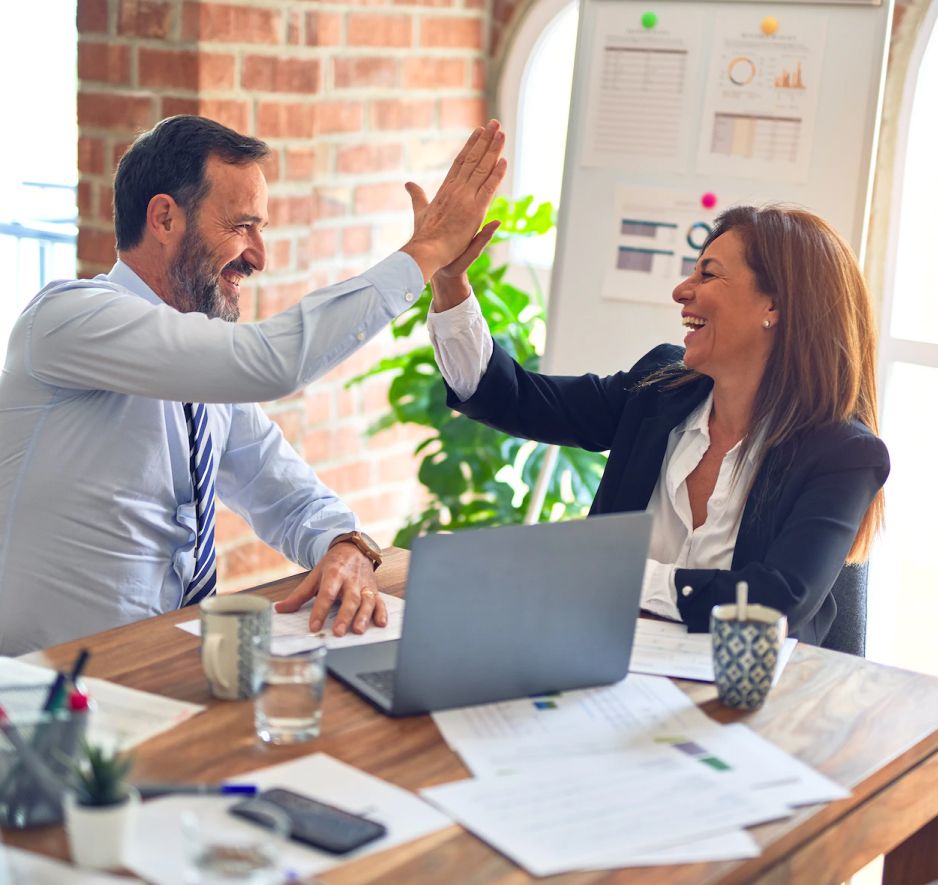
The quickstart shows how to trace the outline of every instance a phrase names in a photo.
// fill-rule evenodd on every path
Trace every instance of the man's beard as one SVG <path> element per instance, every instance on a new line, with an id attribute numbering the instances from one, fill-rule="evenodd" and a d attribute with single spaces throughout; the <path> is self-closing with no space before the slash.
<path id="1" fill-rule="evenodd" d="M 253 267 L 241 258 L 231 261 L 218 275 L 214 272 L 211 251 L 194 226 L 190 224 L 184 234 L 175 257 L 169 266 L 169 276 L 175 302 L 181 312 L 201 312 L 212 318 L 218 318 L 235 323 L 240 317 L 239 302 L 226 299 L 219 285 L 220 276 L 230 269 L 246 279 L 253 271 Z"/>

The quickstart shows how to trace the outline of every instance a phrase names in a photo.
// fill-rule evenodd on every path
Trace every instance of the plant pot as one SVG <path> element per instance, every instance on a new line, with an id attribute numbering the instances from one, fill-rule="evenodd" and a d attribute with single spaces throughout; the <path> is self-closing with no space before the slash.
<path id="1" fill-rule="evenodd" d="M 65 824 L 72 861 L 78 866 L 93 869 L 113 869 L 123 867 L 135 825 L 140 802 L 139 791 L 128 785 L 126 799 L 119 804 L 107 806 L 88 806 L 80 804 L 73 792 L 66 792 L 64 799 Z"/>

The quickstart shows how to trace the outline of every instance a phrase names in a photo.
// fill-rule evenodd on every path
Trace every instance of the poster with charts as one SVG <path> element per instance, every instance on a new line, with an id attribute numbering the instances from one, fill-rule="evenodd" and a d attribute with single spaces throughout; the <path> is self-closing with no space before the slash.
<path id="1" fill-rule="evenodd" d="M 704 11 L 663 3 L 658 12 L 654 28 L 642 27 L 642 17 L 648 7 L 627 2 L 597 4 L 590 69 L 582 165 L 589 167 L 612 168 L 633 168 L 637 162 L 646 170 L 683 172 L 691 157 L 688 104 L 695 90 L 687 87 L 698 65 Z"/>
<path id="2" fill-rule="evenodd" d="M 768 4 L 763 11 L 722 11 L 716 17 L 698 153 L 697 172 L 781 181 L 806 182 L 810 167 L 828 16 L 823 10 L 782 8 L 771 18 Z M 764 33 L 762 28 L 768 17 L 778 26 L 774 33 Z"/>
<path id="3" fill-rule="evenodd" d="M 702 206 L 699 193 L 661 188 L 641 188 L 620 186 L 615 189 L 613 214 L 606 223 L 610 245 L 607 250 L 601 294 L 604 299 L 647 303 L 668 306 L 672 305 L 671 294 L 676 284 L 692 273 L 699 251 L 710 232 L 716 215 L 732 204 L 730 196 L 722 191 L 716 205 L 709 210 Z M 679 316 L 675 310 L 675 331 L 679 331 Z"/>

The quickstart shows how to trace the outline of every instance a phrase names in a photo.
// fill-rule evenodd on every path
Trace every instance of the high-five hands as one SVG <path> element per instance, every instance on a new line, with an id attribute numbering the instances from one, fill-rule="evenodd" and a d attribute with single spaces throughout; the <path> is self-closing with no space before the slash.
<path id="1" fill-rule="evenodd" d="M 413 257 L 427 281 L 443 268 L 452 276 L 459 277 L 488 243 L 498 226 L 498 222 L 491 222 L 480 230 L 480 226 L 507 169 L 507 162 L 501 155 L 506 140 L 497 119 L 474 131 L 456 158 L 433 200 L 429 201 L 421 187 L 410 181 L 405 186 L 412 200 L 414 215 L 414 234 L 402 250 Z"/>

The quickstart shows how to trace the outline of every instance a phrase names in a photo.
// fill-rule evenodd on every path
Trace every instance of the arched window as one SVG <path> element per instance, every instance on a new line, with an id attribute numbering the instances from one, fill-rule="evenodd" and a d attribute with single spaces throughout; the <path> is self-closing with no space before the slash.
<path id="1" fill-rule="evenodd" d="M 918 40 L 912 55 L 899 118 L 887 279 L 881 322 L 882 434 L 890 450 L 892 468 L 887 487 L 887 527 L 872 564 L 868 656 L 891 664 L 938 674 L 938 656 L 934 651 L 933 625 L 938 623 L 938 562 L 935 558 L 935 503 L 938 499 L 938 473 L 934 468 L 938 434 L 938 280 L 934 268 L 935 235 L 934 208 L 938 200 L 938 176 L 934 159 L 938 152 L 938 122 L 933 111 L 938 103 L 938 4 L 932 3 L 920 28 Z"/>
<path id="2" fill-rule="evenodd" d="M 514 147 L 511 158 L 508 188 L 513 197 L 533 195 L 537 202 L 550 201 L 556 208 L 560 199 L 579 6 L 570 0 L 542 0 L 528 11 L 513 38 L 501 72 L 498 94 L 499 112 L 508 132 L 514 134 Z M 549 269 L 552 264 L 556 240 L 554 233 L 513 243 L 512 260 L 543 270 Z"/>

